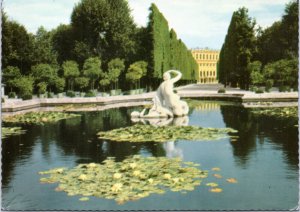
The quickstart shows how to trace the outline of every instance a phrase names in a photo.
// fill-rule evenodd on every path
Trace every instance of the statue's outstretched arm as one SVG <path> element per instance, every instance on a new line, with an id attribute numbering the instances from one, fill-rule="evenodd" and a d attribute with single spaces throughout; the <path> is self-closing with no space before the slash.
<path id="1" fill-rule="evenodd" d="M 175 70 L 171 70 L 168 72 L 172 73 L 171 72 L 178 74 L 173 78 L 171 78 L 171 81 L 174 83 L 180 80 L 182 76 L 182 73 L 179 71 Z"/>

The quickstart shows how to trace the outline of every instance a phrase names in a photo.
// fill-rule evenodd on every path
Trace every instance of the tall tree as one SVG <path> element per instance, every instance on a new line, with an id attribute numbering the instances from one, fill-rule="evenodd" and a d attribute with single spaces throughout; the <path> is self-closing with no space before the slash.
<path id="1" fill-rule="evenodd" d="M 53 48 L 52 43 L 52 33 L 47 31 L 42 25 L 41 27 L 39 27 L 35 36 L 34 37 L 34 47 L 33 56 L 32 60 L 34 64 L 57 64 L 57 54 Z"/>
<path id="2" fill-rule="evenodd" d="M 269 63 L 272 63 L 281 59 L 285 59 L 298 58 L 298 19 L 299 21 L 298 14 L 298 1 L 293 0 L 286 5 L 285 12 L 281 20 L 273 23 L 273 25 L 261 31 L 258 36 L 258 47 L 259 53 L 257 59 L 262 62 L 263 66 Z"/>
<path id="3" fill-rule="evenodd" d="M 220 75 L 223 75 L 233 86 L 237 84 L 243 89 L 249 89 L 250 81 L 250 74 L 248 71 L 247 67 L 256 53 L 256 41 L 255 32 L 254 28 L 256 24 L 255 20 L 251 19 L 248 15 L 248 10 L 244 7 L 233 13 L 233 14 L 228 30 L 222 50 L 222 57 L 220 57 L 220 61 L 221 65 L 220 70 Z"/>
<path id="4" fill-rule="evenodd" d="M 298 37 L 299 25 L 298 27 L 299 19 L 298 13 L 299 7 L 299 2 L 296 0 L 292 1 L 286 5 L 285 12 L 282 18 L 282 29 L 284 41 L 283 45 L 285 52 L 285 56 L 291 58 L 298 58 Z"/>
<path id="5" fill-rule="evenodd" d="M 87 51 L 92 53 L 92 56 L 99 56 L 105 63 L 111 59 L 118 57 L 123 58 L 127 58 L 131 51 L 133 51 L 134 44 L 131 38 L 134 32 L 135 26 L 133 19 L 130 14 L 130 10 L 127 1 L 123 0 L 117 0 L 113 1 L 105 0 L 83 0 L 74 7 L 71 17 L 71 25 L 74 29 L 75 39 L 79 42 L 85 43 L 88 48 Z"/>
<path id="6" fill-rule="evenodd" d="M 10 90 L 11 92 L 14 87 L 15 89 L 15 81 L 19 79 L 21 77 L 21 73 L 19 68 L 17 67 L 12 66 L 8 66 L 3 70 L 2 77 L 2 82 L 5 83 L 6 86 L 10 88 Z"/>
<path id="7" fill-rule="evenodd" d="M 116 58 L 112 60 L 108 63 L 108 73 L 109 77 L 114 84 L 115 82 L 115 89 L 118 89 L 118 83 L 120 74 L 125 70 L 125 67 L 124 60 L 121 60 L 120 58 Z"/>
<path id="8" fill-rule="evenodd" d="M 80 70 L 79 72 L 78 64 L 74 61 L 72 61 L 68 60 L 70 61 L 65 61 L 62 66 L 63 70 L 64 76 L 68 81 L 68 88 L 69 90 L 73 90 L 74 79 L 80 75 Z"/>
<path id="9" fill-rule="evenodd" d="M 57 60 L 60 65 L 65 61 L 68 60 L 72 60 L 70 59 L 77 58 L 73 55 L 72 55 L 75 43 L 74 39 L 74 35 L 73 28 L 69 25 L 60 24 L 57 28 L 52 31 L 52 45 L 55 52 L 57 52 Z"/>
<path id="10" fill-rule="evenodd" d="M 149 23 L 148 21 L 147 32 L 149 33 L 148 40 L 151 45 L 145 45 L 149 48 L 147 60 L 149 67 L 147 75 L 148 79 L 161 79 L 164 72 L 170 69 L 179 69 L 182 73 L 182 79 L 187 80 L 195 80 L 195 76 L 198 69 L 197 64 L 191 53 L 180 39 L 177 39 L 176 33 L 173 29 L 169 30 L 168 22 L 163 15 L 159 10 L 155 4 L 152 4 L 150 8 Z"/>
<path id="11" fill-rule="evenodd" d="M 92 57 L 85 60 L 83 67 L 83 75 L 89 78 L 90 80 L 90 85 L 91 90 L 94 90 L 95 81 L 98 80 L 98 79 L 102 72 L 101 65 L 101 60 L 99 58 L 95 57 Z"/>
<path id="12" fill-rule="evenodd" d="M 261 61 L 263 65 L 267 64 L 267 63 L 275 61 L 280 59 L 283 58 L 284 51 L 283 50 L 283 36 L 281 28 L 282 30 L 282 25 L 281 21 L 276 21 L 278 22 L 275 22 L 269 27 L 264 30 L 260 33 L 259 33 L 257 42 L 258 52 L 258 57 L 257 59 Z"/>
<path id="13" fill-rule="evenodd" d="M 18 67 L 23 75 L 29 73 L 31 65 L 31 54 L 33 50 L 33 39 L 32 35 L 27 32 L 24 26 L 14 21 L 10 21 L 7 16 L 3 10 L 1 10 L 2 22 L 2 58 L 1 56 L 2 67 L 13 66 Z"/>

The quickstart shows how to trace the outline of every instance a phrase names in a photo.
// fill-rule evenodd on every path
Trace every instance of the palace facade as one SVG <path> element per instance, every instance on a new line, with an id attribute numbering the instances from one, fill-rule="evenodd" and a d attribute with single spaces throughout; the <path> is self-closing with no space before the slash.
<path id="1" fill-rule="evenodd" d="M 198 70 L 197 83 L 200 84 L 214 84 L 218 83 L 217 76 L 217 65 L 219 58 L 220 51 L 218 50 L 213 50 L 206 48 L 204 49 L 192 49 L 191 51 L 193 56 L 197 62 L 198 66 L 199 66 Z"/>

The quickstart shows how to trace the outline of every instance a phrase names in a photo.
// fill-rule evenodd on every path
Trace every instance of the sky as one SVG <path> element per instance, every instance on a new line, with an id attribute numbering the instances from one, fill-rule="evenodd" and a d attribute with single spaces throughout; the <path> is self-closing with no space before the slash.
<path id="1" fill-rule="evenodd" d="M 273 22 L 280 20 L 284 12 L 285 5 L 291 0 L 128 0 L 135 23 L 139 26 L 146 26 L 148 19 L 150 3 L 155 3 L 168 21 L 169 27 L 175 30 L 178 37 L 186 44 L 188 48 L 203 48 L 207 47 L 213 49 L 220 49 L 224 41 L 231 18 L 233 12 L 244 6 L 248 8 L 250 17 L 255 18 L 258 25 L 264 28 L 272 25 Z M 81 0 L 2 0 L 4 10 L 11 19 L 25 26 L 30 33 L 35 33 L 39 26 L 44 26 L 48 31 L 54 28 L 61 24 L 70 24 L 70 17 L 73 7 L 77 3 Z"/>

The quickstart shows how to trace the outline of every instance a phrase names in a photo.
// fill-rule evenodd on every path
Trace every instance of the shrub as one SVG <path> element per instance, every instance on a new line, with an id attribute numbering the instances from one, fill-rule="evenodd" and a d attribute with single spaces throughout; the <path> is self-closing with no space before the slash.
<path id="1" fill-rule="evenodd" d="M 269 92 L 272 87 L 274 82 L 272 81 L 274 80 L 269 79 L 267 81 L 266 79 L 266 84 L 265 91 Z"/>
<path id="2" fill-rule="evenodd" d="M 85 97 L 94 97 L 97 95 L 92 91 L 91 90 L 89 91 L 85 94 Z"/>
<path id="3" fill-rule="evenodd" d="M 226 93 L 226 90 L 223 88 L 222 88 L 218 90 L 218 93 Z"/>
<path id="4" fill-rule="evenodd" d="M 21 96 L 22 100 L 27 100 L 32 99 L 32 94 L 25 94 Z"/>
<path id="5" fill-rule="evenodd" d="M 298 86 L 294 86 L 293 89 L 293 91 L 298 91 Z"/>
<path id="6" fill-rule="evenodd" d="M 51 92 L 48 92 L 47 94 L 47 98 L 53 98 L 54 96 L 55 95 Z"/>
<path id="7" fill-rule="evenodd" d="M 256 90 L 255 93 L 259 94 L 264 93 L 264 90 L 260 88 Z"/>
<path id="8" fill-rule="evenodd" d="M 71 97 L 75 97 L 76 96 L 74 91 L 69 90 L 69 91 L 66 92 L 66 96 Z"/>
<path id="9" fill-rule="evenodd" d="M 256 92 L 256 90 L 259 89 L 255 86 L 250 86 L 250 91 Z"/>
<path id="10" fill-rule="evenodd" d="M 14 92 L 10 92 L 8 95 L 9 98 L 15 98 L 16 97 L 16 93 Z"/>
<path id="11" fill-rule="evenodd" d="M 45 82 L 41 82 L 37 84 L 38 90 L 38 94 L 45 94 L 46 93 L 48 84 Z"/>
<path id="12" fill-rule="evenodd" d="M 288 86 L 280 86 L 279 88 L 279 92 L 285 92 L 290 91 L 290 87 Z"/>

